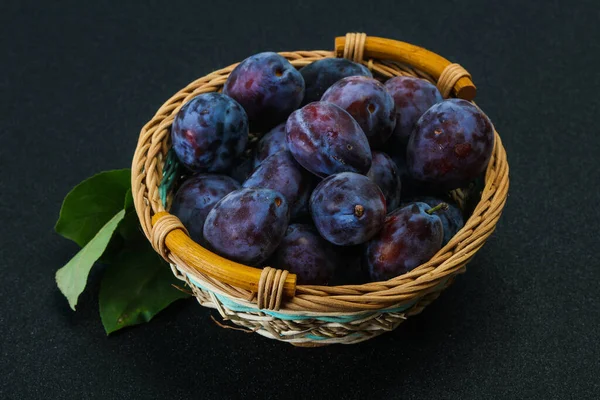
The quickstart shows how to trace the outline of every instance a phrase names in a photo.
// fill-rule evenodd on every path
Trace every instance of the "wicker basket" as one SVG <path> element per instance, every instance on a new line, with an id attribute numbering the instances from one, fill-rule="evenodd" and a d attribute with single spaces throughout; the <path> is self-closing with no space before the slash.
<path id="1" fill-rule="evenodd" d="M 223 319 L 267 337 L 309 347 L 337 343 L 357 343 L 394 329 L 408 317 L 419 313 L 449 285 L 457 274 L 464 272 L 466 264 L 482 246 L 493 231 L 505 204 L 509 184 L 506 154 L 499 136 L 495 132 L 495 146 L 485 177 L 483 191 L 478 191 L 476 205 L 464 228 L 428 262 L 408 273 L 388 281 L 342 286 L 319 286 L 297 285 L 295 275 L 271 268 L 258 269 L 239 264 L 218 256 L 192 241 L 180 221 L 167 212 L 172 196 L 172 185 L 164 185 L 178 178 L 165 165 L 170 147 L 170 127 L 176 114 L 184 103 L 202 93 L 219 91 L 236 64 L 232 65 L 196 80 L 170 98 L 141 130 L 132 165 L 132 187 L 136 208 L 143 230 L 155 249 L 169 262 L 176 277 L 186 282 L 201 305 L 218 310 Z M 300 51 L 279 53 L 299 68 L 325 57 L 343 57 L 365 64 L 378 79 L 384 80 L 397 75 L 419 76 L 436 84 L 444 97 L 457 97 L 472 101 L 476 92 L 470 76 L 462 67 L 424 49 L 402 42 L 352 33 L 335 39 L 335 51 Z M 459 200 L 464 200 L 467 191 L 457 190 L 452 194 Z"/>

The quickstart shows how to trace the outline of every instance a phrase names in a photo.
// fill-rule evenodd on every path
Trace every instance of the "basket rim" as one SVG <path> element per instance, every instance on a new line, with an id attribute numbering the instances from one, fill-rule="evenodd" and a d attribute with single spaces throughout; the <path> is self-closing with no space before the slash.
<path id="1" fill-rule="evenodd" d="M 297 285 L 293 297 L 283 304 L 282 312 L 298 313 L 357 313 L 371 311 L 378 312 L 411 302 L 435 291 L 456 274 L 464 271 L 464 266 L 483 245 L 494 229 L 506 201 L 509 182 L 506 154 L 499 135 L 495 130 L 494 150 L 485 174 L 485 185 L 479 202 L 461 230 L 429 261 L 407 273 L 387 281 L 350 285 L 329 286 Z M 154 231 L 153 216 L 167 214 L 158 194 L 158 189 L 162 176 L 162 168 L 168 149 L 170 126 L 175 115 L 187 101 L 201 93 L 219 91 L 228 75 L 238 63 L 215 71 L 190 83 L 165 102 L 150 121 L 141 130 L 132 165 L 132 188 L 136 210 L 144 232 L 147 237 L 171 264 L 179 266 L 184 271 L 236 302 L 254 306 L 256 310 L 267 308 L 256 303 L 258 290 L 247 290 L 223 283 L 193 268 L 189 268 L 176 251 L 170 252 L 164 241 L 175 233 L 189 237 L 180 229 L 171 230 L 157 240 Z M 432 75 L 419 69 L 393 61 L 371 58 L 365 63 L 380 79 L 402 74 L 417 76 L 436 83 Z M 298 69 L 321 58 L 332 57 L 337 53 L 328 51 L 279 52 Z M 268 290 L 275 291 L 275 283 L 271 281 Z"/>

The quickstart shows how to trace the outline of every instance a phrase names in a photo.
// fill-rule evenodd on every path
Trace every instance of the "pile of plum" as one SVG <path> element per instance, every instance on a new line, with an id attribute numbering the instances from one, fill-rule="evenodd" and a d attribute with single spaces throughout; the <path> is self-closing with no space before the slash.
<path id="1" fill-rule="evenodd" d="M 458 99 L 443 100 L 437 88 L 426 80 L 413 77 L 398 76 L 381 83 L 363 66 L 344 59 L 321 59 L 297 71 L 285 58 L 275 53 L 267 52 L 254 55 L 241 62 L 230 74 L 221 93 L 204 93 L 192 99 L 184 105 L 174 119 L 171 132 L 174 151 L 188 173 L 174 196 L 171 212 L 180 218 L 196 242 L 229 259 L 252 266 L 262 267 L 268 265 L 295 273 L 300 284 L 346 283 L 337 276 L 363 276 L 364 280 L 381 281 L 406 273 L 430 259 L 463 225 L 463 213 L 447 194 L 453 189 L 466 187 L 484 171 L 490 159 L 494 141 L 493 126 L 487 116 L 472 103 Z M 247 151 L 250 130 L 258 139 Z"/>

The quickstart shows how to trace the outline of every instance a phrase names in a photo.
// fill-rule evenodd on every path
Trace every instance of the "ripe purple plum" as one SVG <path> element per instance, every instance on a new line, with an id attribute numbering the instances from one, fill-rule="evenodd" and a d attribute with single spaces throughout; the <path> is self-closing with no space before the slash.
<path id="1" fill-rule="evenodd" d="M 255 168 L 265 159 L 269 156 L 283 150 L 287 150 L 288 148 L 286 140 L 285 123 L 283 123 L 278 125 L 263 136 L 259 141 L 256 148 L 255 159 Z"/>
<path id="2" fill-rule="evenodd" d="M 372 180 L 378 185 L 385 197 L 386 201 L 386 207 L 388 212 L 394 210 L 399 206 L 402 186 L 400 172 L 395 162 L 386 154 L 381 152 L 373 151 L 372 154 L 372 166 L 366 176 Z"/>
<path id="3" fill-rule="evenodd" d="M 408 272 L 430 259 L 440 250 L 443 236 L 442 222 L 433 209 L 428 204 L 416 202 L 396 210 L 386 216 L 384 225 L 379 234 L 365 245 L 365 263 L 372 281 L 381 281 L 388 280 Z"/>
<path id="4" fill-rule="evenodd" d="M 466 186 L 473 180 L 483 173 L 490 159 L 494 144 L 494 130 L 491 122 L 485 114 L 470 102 L 460 99 L 449 99 L 435 105 L 425 112 L 418 121 L 408 143 L 407 152 L 407 163 L 408 171 L 414 179 L 448 189 L 453 189 Z"/>
<path id="5" fill-rule="evenodd" d="M 174 197 L 170 212 L 174 215 L 178 217 L 187 229 L 192 239 L 202 245 L 206 245 L 202 232 L 207 215 L 217 202 L 231 192 L 240 188 L 240 184 L 230 177 L 223 175 L 200 173 L 192 176 L 184 181 L 177 191 Z"/>
<path id="6" fill-rule="evenodd" d="M 230 96 L 242 105 L 248 115 L 252 131 L 266 131 L 285 121 L 291 112 L 298 108 L 304 96 L 304 81 L 301 74 L 282 56 L 273 52 L 262 52 L 245 59 L 230 73 L 223 87 L 223 93 Z"/>
<path id="7" fill-rule="evenodd" d="M 428 204 L 430 207 L 434 207 L 442 203 L 446 203 L 448 208 L 435 213 L 441 220 L 443 228 L 443 234 L 442 247 L 446 245 L 452 238 L 464 225 L 464 220 L 463 213 L 453 200 L 438 197 L 426 196 L 418 196 L 411 199 L 411 202 L 420 202 Z"/>
<path id="8" fill-rule="evenodd" d="M 325 92 L 320 101 L 333 103 L 347 111 L 358 123 L 367 137 L 372 148 L 380 148 L 386 142 L 393 132 L 396 122 L 396 115 L 394 101 L 383 84 L 375 79 L 363 76 L 352 76 L 339 80 Z"/>
<path id="9" fill-rule="evenodd" d="M 326 285 L 330 280 L 339 262 L 339 257 L 334 246 L 321 237 L 313 226 L 308 224 L 293 224 L 288 226 L 286 234 L 273 257 L 273 264 L 278 268 L 287 270 L 297 275 L 297 283 L 305 285 Z"/>
<path id="10" fill-rule="evenodd" d="M 418 119 L 432 106 L 443 101 L 441 94 L 435 85 L 423 79 L 407 76 L 397 76 L 386 81 L 384 85 L 394 100 L 396 113 L 396 124 L 391 138 L 388 144 L 389 152 L 396 153 L 405 151 L 410 135 Z"/>
<path id="11" fill-rule="evenodd" d="M 231 260 L 253 266 L 257 265 L 267 260 L 275 250 L 285 235 L 289 220 L 289 209 L 285 197 L 280 193 L 270 189 L 244 188 L 229 193 L 218 202 L 209 213 L 206 219 L 203 230 L 204 237 L 209 244 L 209 248 L 218 254 Z"/>
<path id="12" fill-rule="evenodd" d="M 300 69 L 300 72 L 304 79 L 305 83 L 305 95 L 302 104 L 302 106 L 315 101 L 319 101 L 327 89 L 338 81 L 346 77 L 353 76 L 361 76 L 372 77 L 372 73 L 364 66 L 346 59 L 340 58 L 325 58 L 314 62 Z"/>
<path id="13" fill-rule="evenodd" d="M 334 244 L 342 246 L 354 245 L 366 242 L 374 236 L 382 227 L 386 212 L 385 197 L 377 185 L 366 176 L 350 172 L 346 172 L 330 176 L 319 183 L 313 192 L 310 199 L 310 209 L 313 220 L 318 231 L 325 239 Z"/>
<path id="14" fill-rule="evenodd" d="M 193 98 L 180 109 L 173 122 L 171 134 L 174 151 L 182 164 L 190 170 L 196 172 L 222 172 L 227 170 L 232 166 L 234 159 L 243 152 L 247 142 L 249 132 L 247 115 L 241 105 L 226 95 L 218 93 L 205 93 Z"/>
<path id="15" fill-rule="evenodd" d="M 319 177 L 323 177 L 342 172 L 354 172 L 366 175 L 371 166 L 372 155 L 367 138 L 357 122 L 344 110 L 334 104 L 323 102 L 313 102 L 294 112 L 290 116 L 286 124 L 287 143 L 290 151 L 299 164 Z"/>
<path id="16" fill-rule="evenodd" d="M 302 210 L 307 208 L 309 194 L 313 186 L 314 176 L 307 171 L 298 164 L 288 150 L 284 150 L 269 156 L 260 164 L 243 184 L 244 188 L 264 188 L 276 190 L 284 195 L 290 208 L 291 218 L 296 217 Z"/>

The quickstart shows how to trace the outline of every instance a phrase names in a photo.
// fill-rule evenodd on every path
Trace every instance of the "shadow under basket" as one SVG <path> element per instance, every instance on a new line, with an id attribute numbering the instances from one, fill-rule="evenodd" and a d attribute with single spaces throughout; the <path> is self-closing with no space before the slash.
<path id="1" fill-rule="evenodd" d="M 176 114 L 187 101 L 202 93 L 219 91 L 237 63 L 196 80 L 167 100 L 148 123 L 142 128 L 132 164 L 132 187 L 135 205 L 143 230 L 157 252 L 170 263 L 174 275 L 188 285 L 201 305 L 216 309 L 224 320 L 266 337 L 308 347 L 337 343 L 349 344 L 363 341 L 394 329 L 408 317 L 419 313 L 451 283 L 456 275 L 465 271 L 465 266 L 493 232 L 505 204 L 509 183 L 507 158 L 499 136 L 495 131 L 495 146 L 481 186 L 478 190 L 458 189 L 451 193 L 461 206 L 471 199 L 470 215 L 463 228 L 429 261 L 408 273 L 387 281 L 338 286 L 320 286 L 296 285 L 296 276 L 286 271 L 269 268 L 259 269 L 243 265 L 216 255 L 193 241 L 179 220 L 168 212 L 172 196 L 173 183 L 179 179 L 170 154 L 170 128 Z M 420 47 L 393 40 L 352 33 L 335 39 L 335 51 L 301 51 L 280 53 L 297 69 L 327 57 L 343 57 L 366 65 L 381 82 L 398 75 L 417 76 L 436 84 L 444 98 L 457 97 L 472 101 L 476 93 L 470 74 L 459 65 Z"/>

